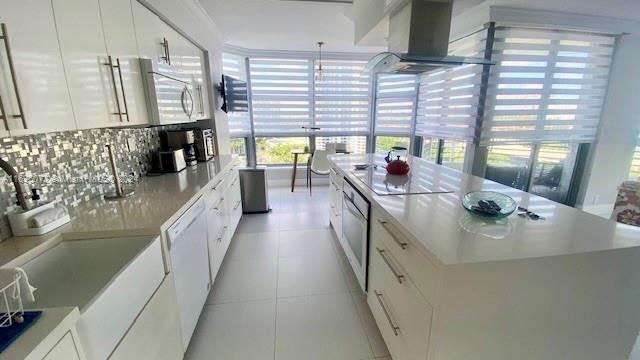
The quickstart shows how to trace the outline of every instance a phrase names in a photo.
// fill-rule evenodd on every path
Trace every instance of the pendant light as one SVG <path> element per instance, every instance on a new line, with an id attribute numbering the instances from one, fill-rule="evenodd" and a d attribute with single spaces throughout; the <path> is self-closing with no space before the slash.
<path id="1" fill-rule="evenodd" d="M 320 82 L 323 81 L 324 76 L 323 72 L 322 61 L 322 47 L 324 44 L 324 42 L 320 41 L 321 42 L 317 42 L 319 51 L 318 58 L 318 68 L 316 72 L 316 76 L 315 80 Z"/>

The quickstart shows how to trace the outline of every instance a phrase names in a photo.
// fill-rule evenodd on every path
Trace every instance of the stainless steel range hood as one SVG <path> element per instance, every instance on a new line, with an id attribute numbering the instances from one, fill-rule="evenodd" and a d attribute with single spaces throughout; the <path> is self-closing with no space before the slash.
<path id="1" fill-rule="evenodd" d="M 407 4 L 389 15 L 389 30 L 388 45 L 389 51 L 378 54 L 369 61 L 367 69 L 376 73 L 394 73 L 417 74 L 433 71 L 444 68 L 470 64 L 492 65 L 492 62 L 482 58 L 448 56 L 448 50 L 451 21 L 452 5 L 451 1 L 410 0 Z"/>

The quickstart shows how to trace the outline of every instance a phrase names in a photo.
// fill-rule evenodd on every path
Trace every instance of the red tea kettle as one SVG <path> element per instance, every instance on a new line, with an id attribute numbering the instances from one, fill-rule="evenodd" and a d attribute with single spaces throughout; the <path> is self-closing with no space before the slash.
<path id="1" fill-rule="evenodd" d="M 385 158 L 385 160 L 387 163 L 386 169 L 389 174 L 396 175 L 406 175 L 410 171 L 410 167 L 407 161 L 401 160 L 401 156 L 394 153 L 395 152 L 403 151 L 406 152 L 406 148 L 398 146 L 393 146 L 391 152 L 390 150 Z M 392 158 L 396 157 L 396 159 Z"/>

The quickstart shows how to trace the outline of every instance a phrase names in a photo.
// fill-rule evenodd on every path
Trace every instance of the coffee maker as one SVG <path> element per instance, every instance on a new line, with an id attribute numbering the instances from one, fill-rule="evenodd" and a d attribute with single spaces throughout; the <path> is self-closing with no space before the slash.
<path id="1" fill-rule="evenodd" d="M 193 166 L 197 165 L 197 158 L 195 146 L 195 136 L 193 130 L 167 130 L 166 133 L 166 144 L 169 150 L 175 150 L 182 149 L 184 152 L 184 159 L 187 166 Z"/>

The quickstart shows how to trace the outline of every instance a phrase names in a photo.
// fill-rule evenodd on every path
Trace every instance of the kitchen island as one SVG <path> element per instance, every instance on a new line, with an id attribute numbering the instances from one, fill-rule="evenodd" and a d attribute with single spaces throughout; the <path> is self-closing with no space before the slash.
<path id="1" fill-rule="evenodd" d="M 462 360 L 585 359 L 601 360 L 628 359 L 640 328 L 640 229 L 612 222 L 543 198 L 410 156 L 411 173 L 405 177 L 387 177 L 382 155 L 337 155 L 329 158 L 335 175 L 349 183 L 370 201 L 367 292 L 368 302 L 385 341 L 394 359 Z M 467 192 L 482 190 L 497 191 L 511 196 L 517 204 L 545 218 L 536 221 L 514 214 L 502 220 L 494 221 L 472 215 L 461 206 L 461 199 Z M 331 221 L 340 239 L 340 211 L 333 211 Z M 342 196 L 332 196 L 332 210 L 341 207 Z M 370 164 L 366 170 L 354 170 L 355 164 Z M 333 179 L 335 193 L 340 190 Z M 417 194 L 399 194 L 408 190 Z"/>

